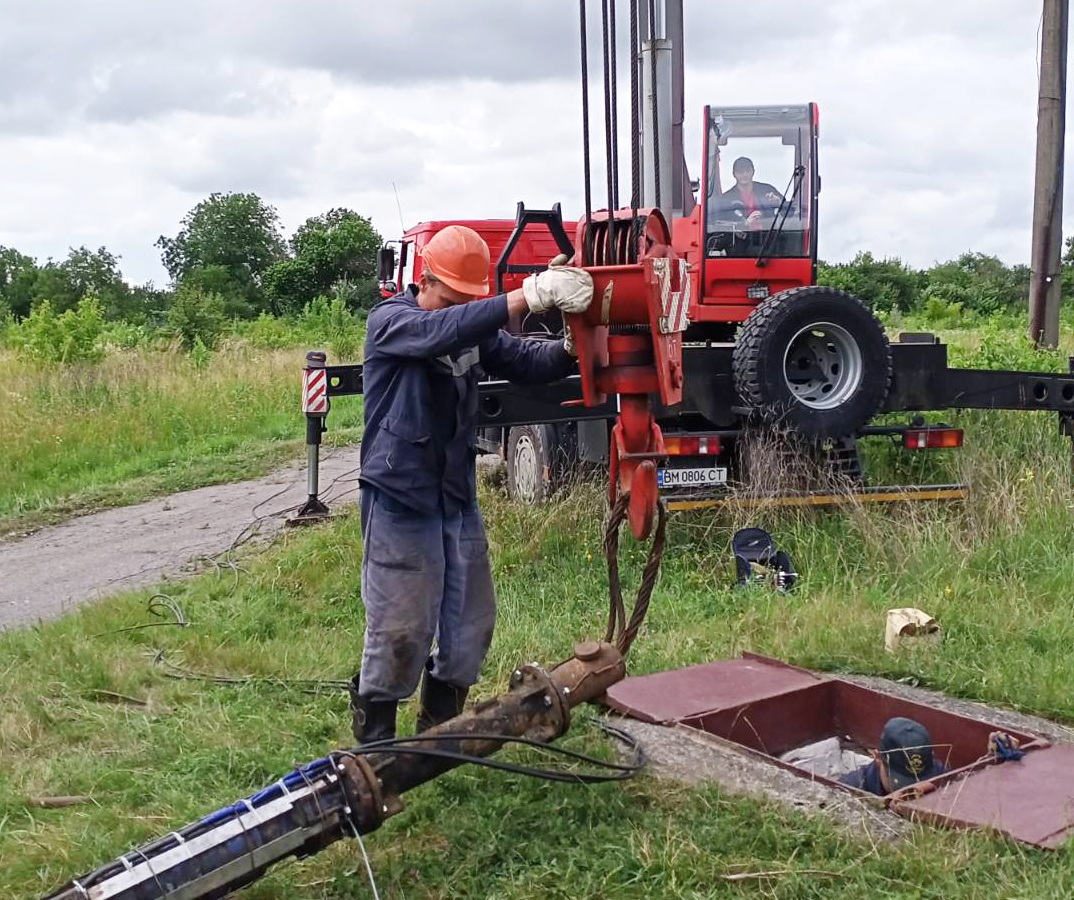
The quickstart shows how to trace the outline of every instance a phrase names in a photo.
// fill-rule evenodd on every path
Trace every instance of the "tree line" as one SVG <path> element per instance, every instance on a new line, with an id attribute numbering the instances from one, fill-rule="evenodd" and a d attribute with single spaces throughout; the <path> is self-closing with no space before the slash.
<path id="1" fill-rule="evenodd" d="M 186 213 L 175 236 L 160 236 L 155 243 L 171 282 L 166 288 L 128 284 L 121 275 L 118 258 L 105 248 L 72 248 L 65 259 L 41 263 L 11 247 L 0 247 L 0 321 L 24 321 L 42 304 L 55 316 L 74 310 L 89 297 L 104 320 L 154 326 L 204 320 L 224 321 L 300 314 L 316 301 L 327 298 L 358 313 L 377 301 L 376 253 L 383 240 L 367 218 L 349 209 L 336 208 L 308 219 L 286 240 L 277 210 L 254 193 L 214 193 Z M 819 264 L 818 281 L 857 294 L 879 312 L 922 313 L 953 321 L 961 317 L 1020 312 L 1026 309 L 1030 272 L 1026 265 L 1008 265 L 996 257 L 972 252 L 920 270 L 896 258 L 881 258 L 864 251 L 848 263 Z M 1064 295 L 1074 289 L 1074 240 L 1067 240 L 1063 266 Z"/>
<path id="2" fill-rule="evenodd" d="M 75 310 L 82 300 L 92 297 L 106 320 L 161 325 L 175 307 L 201 307 L 210 314 L 233 319 L 248 319 L 266 313 L 277 316 L 298 313 L 319 296 L 340 298 L 351 310 L 366 308 L 379 297 L 375 282 L 376 252 L 383 241 L 368 219 L 349 209 L 337 208 L 306 220 L 286 241 L 277 210 L 254 193 L 213 193 L 185 215 L 175 236 L 160 236 L 155 243 L 172 283 L 160 290 L 151 283 L 130 286 L 121 275 L 118 258 L 106 249 L 72 248 L 65 259 L 41 263 L 14 248 L 0 246 L 0 319 L 25 320 L 39 304 L 48 304 L 55 314 Z"/>
<path id="3" fill-rule="evenodd" d="M 819 264 L 817 281 L 853 293 L 878 311 L 893 313 L 923 313 L 933 318 L 954 318 L 963 312 L 988 316 L 1027 310 L 1030 270 L 1026 265 L 1007 265 L 997 257 L 975 252 L 966 252 L 954 260 L 936 264 L 926 269 L 915 269 L 897 258 L 878 258 L 869 252 L 860 252 L 851 262 L 840 264 Z M 1074 251 L 1068 241 L 1066 269 L 1074 266 Z"/>

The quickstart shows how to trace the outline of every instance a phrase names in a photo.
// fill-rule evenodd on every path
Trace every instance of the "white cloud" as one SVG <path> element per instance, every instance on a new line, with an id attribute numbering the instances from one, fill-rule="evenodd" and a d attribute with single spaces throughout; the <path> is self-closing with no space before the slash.
<path id="1" fill-rule="evenodd" d="M 289 233 L 308 216 L 342 205 L 369 216 L 386 238 L 400 232 L 399 205 L 406 225 L 437 218 L 512 218 L 517 200 L 539 208 L 560 200 L 569 219 L 583 208 L 576 4 L 573 0 L 460 0 L 452 5 L 402 0 L 390 5 L 299 0 L 159 2 L 39 0 L 0 11 L 0 168 L 0 242 L 44 259 L 83 243 L 105 246 L 122 257 L 124 271 L 132 280 L 164 279 L 154 241 L 159 234 L 175 234 L 183 214 L 212 191 L 255 191 L 278 207 Z M 1039 4 L 1019 0 L 905 0 L 897 4 L 875 0 L 780 0 L 737 6 L 687 0 L 686 83 L 688 156 L 697 175 L 701 105 L 813 101 L 821 108 L 821 255 L 837 261 L 865 249 L 923 266 L 973 248 L 1019 262 L 1028 259 L 1035 128 Z M 605 205 L 599 92 L 594 92 L 594 205 Z"/>

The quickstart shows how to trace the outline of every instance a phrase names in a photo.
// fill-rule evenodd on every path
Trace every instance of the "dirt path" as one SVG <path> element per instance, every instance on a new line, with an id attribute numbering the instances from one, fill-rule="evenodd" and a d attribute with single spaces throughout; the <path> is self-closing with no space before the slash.
<path id="1" fill-rule="evenodd" d="M 305 462 L 275 471 L 262 479 L 197 489 L 127 507 L 103 511 L 40 530 L 20 540 L 0 543 L 0 630 L 59 616 L 76 606 L 128 588 L 149 584 L 195 571 L 200 560 L 223 552 L 251 529 L 264 536 L 281 528 L 288 514 L 307 500 Z M 358 449 L 349 447 L 323 451 L 320 472 L 321 496 L 333 509 L 356 500 Z"/>

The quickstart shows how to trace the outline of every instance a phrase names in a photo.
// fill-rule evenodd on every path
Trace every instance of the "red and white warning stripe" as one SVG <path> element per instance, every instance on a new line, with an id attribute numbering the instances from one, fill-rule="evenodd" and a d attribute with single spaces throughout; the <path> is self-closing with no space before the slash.
<path id="1" fill-rule="evenodd" d="M 669 315 L 669 322 L 672 331 L 684 331 L 689 323 L 689 311 L 691 296 L 691 283 L 689 275 L 689 266 L 686 260 L 681 259 L 677 261 L 679 266 L 679 280 L 680 290 L 674 294 L 672 309 Z"/>
<path id="2" fill-rule="evenodd" d="M 303 393 L 302 410 L 304 414 L 324 414 L 328 413 L 327 374 L 324 368 L 308 368 L 303 370 Z"/>
<path id="3" fill-rule="evenodd" d="M 667 334 L 684 331 L 689 323 L 690 285 L 687 262 L 681 259 L 665 261 L 679 267 L 678 278 L 680 290 L 676 291 L 671 290 L 671 271 L 668 267 L 658 270 L 661 279 L 662 303 L 661 332 Z"/>

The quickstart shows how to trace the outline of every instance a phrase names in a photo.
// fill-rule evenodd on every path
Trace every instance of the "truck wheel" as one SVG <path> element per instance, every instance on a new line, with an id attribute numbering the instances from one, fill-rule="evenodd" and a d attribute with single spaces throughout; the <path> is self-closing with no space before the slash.
<path id="1" fill-rule="evenodd" d="M 538 505 L 546 501 L 554 491 L 556 484 L 555 462 L 554 457 L 556 443 L 554 429 L 547 425 L 527 425 L 510 427 L 507 441 L 506 454 L 507 484 L 511 498 L 528 505 Z"/>
<path id="2" fill-rule="evenodd" d="M 863 302 L 848 293 L 827 287 L 807 286 L 775 294 L 760 303 L 746 319 L 733 352 L 734 383 L 741 399 L 760 414 L 768 423 L 808 437 L 835 438 L 853 434 L 881 409 L 891 381 L 891 350 L 881 324 Z"/>

